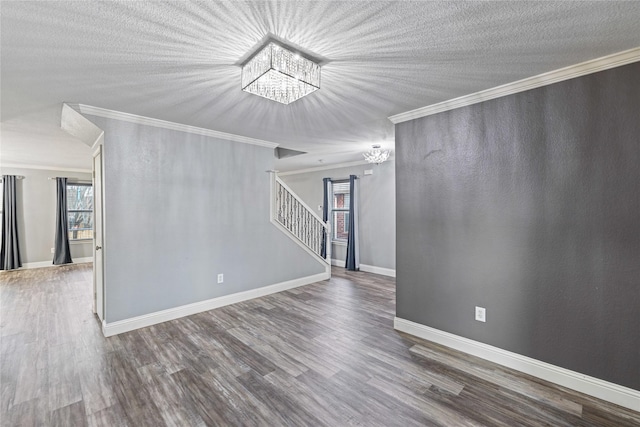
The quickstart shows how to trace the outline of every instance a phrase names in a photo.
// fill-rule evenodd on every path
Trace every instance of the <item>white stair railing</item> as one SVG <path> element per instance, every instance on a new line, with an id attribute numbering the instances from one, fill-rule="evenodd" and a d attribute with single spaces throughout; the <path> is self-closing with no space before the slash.
<path id="1" fill-rule="evenodd" d="M 270 171 L 271 177 L 271 220 L 286 230 L 301 246 L 321 260 L 330 265 L 331 254 L 330 231 L 330 225 L 326 223 L 307 205 L 278 177 L 274 171 Z M 323 239 L 326 239 L 326 257 L 322 256 Z"/>

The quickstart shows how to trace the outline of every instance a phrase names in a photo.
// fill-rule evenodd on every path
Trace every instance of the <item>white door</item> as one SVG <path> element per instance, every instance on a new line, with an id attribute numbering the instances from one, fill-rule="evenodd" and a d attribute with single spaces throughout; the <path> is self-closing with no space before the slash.
<path id="1" fill-rule="evenodd" d="M 102 322 L 104 318 L 104 300 L 103 277 L 103 252 L 102 248 L 103 242 L 103 214 L 102 183 L 102 148 L 101 145 L 93 160 L 94 182 L 93 181 L 94 197 L 94 296 L 94 311 Z"/>

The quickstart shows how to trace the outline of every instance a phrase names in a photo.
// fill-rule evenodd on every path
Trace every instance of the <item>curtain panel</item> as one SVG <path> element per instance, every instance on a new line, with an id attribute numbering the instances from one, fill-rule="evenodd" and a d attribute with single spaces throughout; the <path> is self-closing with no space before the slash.
<path id="1" fill-rule="evenodd" d="M 55 245 L 53 263 L 55 265 L 59 265 L 72 263 L 68 237 L 68 223 L 67 200 L 67 178 L 59 178 L 56 178 L 57 190 L 57 201 L 56 222 Z"/>
<path id="2" fill-rule="evenodd" d="M 3 183 L 3 198 L 2 233 L 0 247 L 0 270 L 10 270 L 20 268 L 22 265 L 20 254 L 17 213 L 17 201 L 16 176 L 12 175 L 6 175 L 2 177 Z"/>
<path id="3" fill-rule="evenodd" d="M 331 182 L 331 178 L 323 178 L 323 215 L 322 219 L 326 224 L 328 220 L 329 210 L 329 196 Z M 327 230 L 323 228 L 323 233 L 321 249 L 321 256 L 326 259 L 327 253 L 327 245 L 329 241 L 330 243 L 330 238 L 327 234 Z"/>
<path id="4" fill-rule="evenodd" d="M 347 244 L 346 261 L 345 266 L 348 271 L 359 271 L 359 259 L 358 214 L 358 200 L 357 175 L 350 175 L 349 179 L 350 191 L 349 218 L 349 226 Z"/>

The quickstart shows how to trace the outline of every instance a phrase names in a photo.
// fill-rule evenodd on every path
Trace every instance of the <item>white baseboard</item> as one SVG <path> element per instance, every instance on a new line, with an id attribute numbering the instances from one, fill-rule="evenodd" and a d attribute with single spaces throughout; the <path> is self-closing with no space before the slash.
<path id="1" fill-rule="evenodd" d="M 210 310 L 217 308 L 283 291 L 294 288 L 329 279 L 331 273 L 320 273 L 314 275 L 275 284 L 255 289 L 240 292 L 194 303 L 168 309 L 131 318 L 109 323 L 103 321 L 102 329 L 105 337 L 116 335 L 145 327 Z"/>
<path id="2" fill-rule="evenodd" d="M 360 270 L 363 271 L 381 275 L 392 277 L 396 277 L 396 271 L 393 269 L 386 268 L 368 265 L 364 264 L 360 264 Z"/>
<path id="3" fill-rule="evenodd" d="M 28 263 L 24 263 L 20 269 L 29 269 L 46 267 L 50 267 L 54 266 L 51 260 L 47 261 L 35 262 Z"/>
<path id="4" fill-rule="evenodd" d="M 396 277 L 396 271 L 393 269 L 386 268 L 369 265 L 364 264 L 360 264 L 359 267 L 360 271 L 368 272 L 376 274 L 383 275 L 391 277 Z M 331 259 L 331 265 L 339 267 L 344 268 L 346 264 L 344 260 Z"/>
<path id="5" fill-rule="evenodd" d="M 346 262 L 343 260 L 331 259 L 331 265 L 343 268 L 345 268 Z"/>
<path id="6" fill-rule="evenodd" d="M 53 264 L 52 260 L 47 261 L 35 262 L 28 263 L 24 263 L 20 269 L 28 269 L 48 267 L 53 267 L 58 266 Z M 82 263 L 93 262 L 93 257 L 85 257 L 83 258 L 77 258 L 73 260 L 74 264 Z M 68 265 L 67 263 L 63 265 Z"/>
<path id="7" fill-rule="evenodd" d="M 640 391 L 632 389 L 573 371 L 502 349 L 486 344 L 396 317 L 394 321 L 394 328 L 399 331 L 407 333 L 493 362 L 586 394 L 640 412 Z"/>

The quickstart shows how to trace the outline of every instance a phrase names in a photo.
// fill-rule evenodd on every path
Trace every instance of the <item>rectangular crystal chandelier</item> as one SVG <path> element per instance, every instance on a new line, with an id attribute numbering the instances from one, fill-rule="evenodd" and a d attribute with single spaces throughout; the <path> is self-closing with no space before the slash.
<path id="1" fill-rule="evenodd" d="M 291 103 L 319 89 L 320 85 L 320 65 L 289 50 L 272 42 L 263 48 L 249 61 L 242 67 L 242 90 L 265 98 L 285 104 Z"/>

